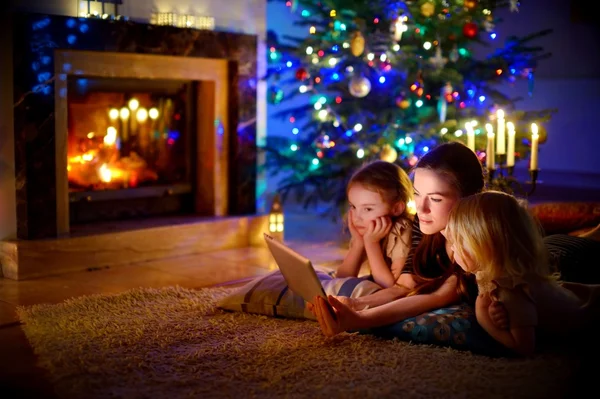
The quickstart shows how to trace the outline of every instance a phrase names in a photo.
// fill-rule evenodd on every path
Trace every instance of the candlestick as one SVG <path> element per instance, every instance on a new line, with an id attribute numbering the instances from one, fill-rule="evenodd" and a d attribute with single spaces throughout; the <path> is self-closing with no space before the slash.
<path id="1" fill-rule="evenodd" d="M 476 123 L 476 121 L 470 121 L 472 122 L 467 122 L 465 125 L 467 132 L 467 145 L 471 150 L 475 152 L 475 138 L 474 127 Z"/>
<path id="2" fill-rule="evenodd" d="M 536 123 L 531 123 L 531 130 L 532 134 L 531 139 L 531 153 L 530 166 L 530 170 L 538 170 L 538 142 L 539 140 L 538 127 Z"/>
<path id="3" fill-rule="evenodd" d="M 500 109 L 497 112 L 497 147 L 496 151 L 498 155 L 502 155 L 506 153 L 505 138 L 505 126 L 504 111 Z"/>
<path id="4" fill-rule="evenodd" d="M 515 126 L 511 121 L 506 124 L 508 132 L 508 138 L 507 161 L 507 167 L 513 167 L 515 163 Z"/>
<path id="5" fill-rule="evenodd" d="M 487 132 L 488 142 L 487 140 L 486 157 L 486 167 L 490 170 L 495 169 L 495 165 L 494 140 L 495 136 L 494 134 L 492 125 L 489 123 L 485 125 Z"/>

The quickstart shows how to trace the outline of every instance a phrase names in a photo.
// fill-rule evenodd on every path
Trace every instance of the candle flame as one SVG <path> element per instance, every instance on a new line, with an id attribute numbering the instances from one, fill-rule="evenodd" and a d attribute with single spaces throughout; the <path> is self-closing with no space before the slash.
<path id="1" fill-rule="evenodd" d="M 504 111 L 502 109 L 498 109 L 496 115 L 497 113 L 497 118 L 502 119 L 504 118 Z"/>
<path id="2" fill-rule="evenodd" d="M 532 123 L 531 126 L 532 136 L 537 137 L 538 135 L 538 127 L 536 123 Z"/>
<path id="3" fill-rule="evenodd" d="M 493 128 L 492 124 L 488 123 L 485 126 L 488 136 L 489 137 L 493 137 L 494 135 Z"/>
<path id="4" fill-rule="evenodd" d="M 107 128 L 107 132 L 103 139 L 105 145 L 109 146 L 115 144 L 117 136 L 117 131 L 115 127 L 110 126 Z"/>

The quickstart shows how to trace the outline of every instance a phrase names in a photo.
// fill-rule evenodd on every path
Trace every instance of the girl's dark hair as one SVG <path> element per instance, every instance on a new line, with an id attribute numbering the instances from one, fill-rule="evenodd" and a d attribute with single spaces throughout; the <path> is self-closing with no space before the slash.
<path id="1" fill-rule="evenodd" d="M 448 182 L 456 191 L 461 198 L 481 192 L 484 188 L 485 182 L 483 168 L 475 153 L 461 142 L 450 142 L 439 145 L 423 156 L 413 169 L 427 169 L 433 171 Z M 473 280 L 458 266 L 448 257 L 446 249 L 446 240 L 440 232 L 430 235 L 424 234 L 413 255 L 413 267 L 418 286 L 410 295 L 433 292 L 438 289 L 448 277 L 453 274 L 457 275 L 458 281 L 457 289 L 460 296 L 474 299 L 473 292 L 476 286 Z"/>

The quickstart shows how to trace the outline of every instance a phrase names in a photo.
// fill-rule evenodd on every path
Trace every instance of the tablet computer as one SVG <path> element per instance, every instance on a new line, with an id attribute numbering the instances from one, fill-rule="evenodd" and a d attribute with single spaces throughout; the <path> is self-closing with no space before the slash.
<path id="1" fill-rule="evenodd" d="M 328 301 L 327 296 L 310 260 L 294 251 L 281 242 L 264 232 L 264 237 L 268 247 L 273 257 L 288 285 L 291 291 L 301 296 L 307 302 L 313 302 L 315 295 L 324 298 L 334 319 L 336 319 L 335 313 Z"/>

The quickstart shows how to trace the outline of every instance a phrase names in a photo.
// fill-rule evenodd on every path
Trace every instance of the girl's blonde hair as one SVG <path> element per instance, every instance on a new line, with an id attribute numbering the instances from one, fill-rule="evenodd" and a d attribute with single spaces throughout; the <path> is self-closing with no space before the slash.
<path id="1" fill-rule="evenodd" d="M 510 277 L 517 278 L 526 275 L 533 275 L 546 279 L 552 279 L 556 277 L 551 273 L 540 227 L 526 208 L 520 205 L 516 198 L 511 195 L 497 191 L 487 191 L 460 199 L 451 212 L 446 229 L 446 236 L 454 245 L 454 250 L 464 259 L 470 259 L 476 264 L 478 285 L 485 290 L 489 289 L 492 280 L 501 277 Z"/>
<path id="2" fill-rule="evenodd" d="M 378 160 L 369 163 L 363 166 L 354 173 L 347 184 L 346 195 L 353 185 L 359 184 L 368 190 L 379 193 L 382 197 L 383 201 L 391 205 L 401 202 L 405 204 L 404 212 L 400 217 L 407 217 L 409 211 L 406 205 L 409 201 L 413 199 L 413 188 L 412 183 L 408 175 L 399 165 L 392 163 Z"/>

